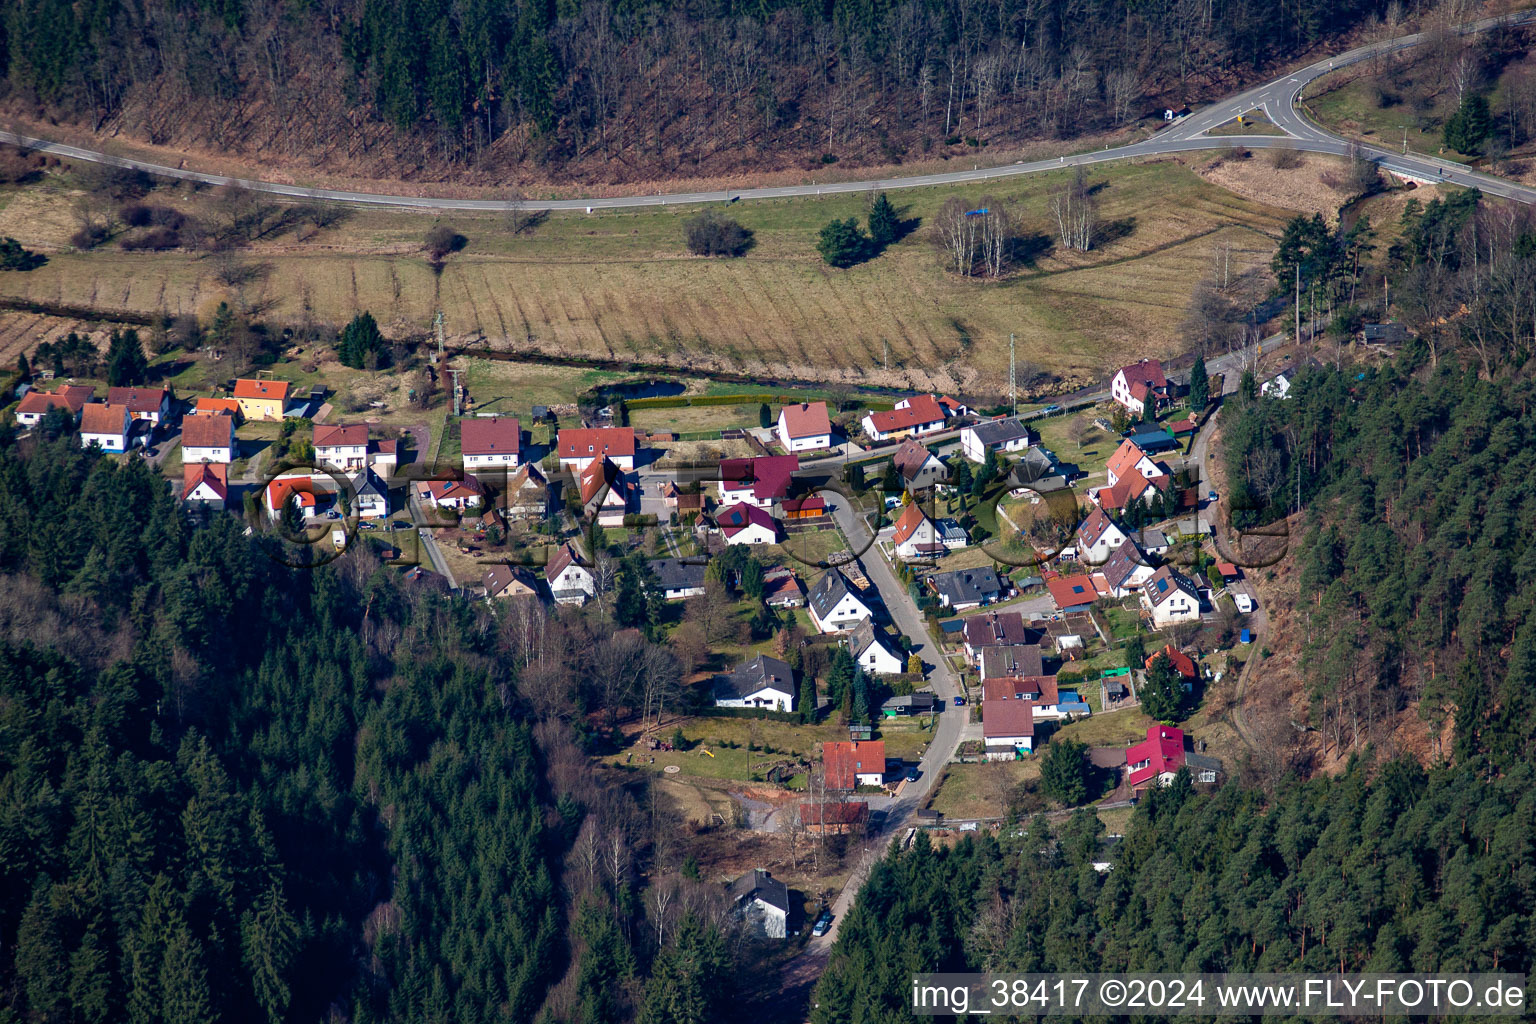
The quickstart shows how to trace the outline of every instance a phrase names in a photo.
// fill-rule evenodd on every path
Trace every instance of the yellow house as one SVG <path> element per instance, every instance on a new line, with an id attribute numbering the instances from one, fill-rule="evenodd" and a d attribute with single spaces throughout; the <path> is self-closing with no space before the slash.
<path id="1" fill-rule="evenodd" d="M 246 379 L 236 379 L 233 395 L 244 418 L 249 421 L 279 421 L 283 419 L 291 384 L 285 381 Z"/>

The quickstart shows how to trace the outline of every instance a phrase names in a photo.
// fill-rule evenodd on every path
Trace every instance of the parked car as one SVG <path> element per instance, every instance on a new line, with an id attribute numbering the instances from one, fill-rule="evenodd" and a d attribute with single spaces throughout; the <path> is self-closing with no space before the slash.
<path id="1" fill-rule="evenodd" d="M 914 766 L 907 769 L 905 777 L 907 782 L 916 782 L 920 775 L 920 771 L 918 767 Z"/>
<path id="2" fill-rule="evenodd" d="M 965 706 L 966 702 L 966 698 L 961 695 L 956 695 L 953 699 L 954 706 Z"/>
<path id="3" fill-rule="evenodd" d="M 1058 405 L 1053 404 L 1045 407 L 1042 411 L 1042 415 L 1050 416 L 1061 412 L 1062 408 Z"/>
<path id="4" fill-rule="evenodd" d="M 813 926 L 812 933 L 815 936 L 824 936 L 829 929 L 833 919 L 833 916 L 829 910 L 824 910 Z"/>
<path id="5" fill-rule="evenodd" d="M 1219 499 L 1218 492 L 1212 490 L 1208 492 L 1208 501 L 1215 504 Z"/>

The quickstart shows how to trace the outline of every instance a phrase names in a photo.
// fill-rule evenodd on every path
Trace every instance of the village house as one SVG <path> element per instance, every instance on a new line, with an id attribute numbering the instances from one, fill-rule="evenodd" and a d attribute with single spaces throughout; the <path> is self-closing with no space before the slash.
<path id="1" fill-rule="evenodd" d="M 857 664 L 868 674 L 879 675 L 896 675 L 905 671 L 906 666 L 898 652 L 892 649 L 882 630 L 876 628 L 872 619 L 866 618 L 855 625 L 847 638 L 848 648 Z"/>
<path id="2" fill-rule="evenodd" d="M 1167 786 L 1181 767 L 1189 767 L 1193 782 L 1211 784 L 1218 782 L 1222 769 L 1222 762 L 1216 758 L 1184 750 L 1185 736 L 1181 729 L 1163 725 L 1155 725 L 1148 728 L 1146 739 L 1128 748 L 1125 753 L 1127 783 L 1133 791 L 1142 792 L 1154 786 Z"/>
<path id="3" fill-rule="evenodd" d="M 979 665 L 983 650 L 990 647 L 1025 645 L 1035 643 L 1041 634 L 1027 625 L 1020 612 L 990 612 L 965 618 L 962 627 L 963 643 L 968 662 L 973 665 Z"/>
<path id="4" fill-rule="evenodd" d="M 1187 691 L 1192 690 L 1193 684 L 1197 677 L 1197 671 L 1194 661 L 1186 654 L 1180 651 L 1171 644 L 1167 644 L 1162 648 L 1149 654 L 1144 661 L 1144 668 L 1149 670 L 1159 661 L 1166 658 L 1181 677 L 1183 688 Z"/>
<path id="5" fill-rule="evenodd" d="M 742 503 L 738 503 L 719 508 L 715 514 L 715 522 L 729 545 L 756 545 L 777 543 L 780 538 L 779 523 L 764 509 Z"/>
<path id="6" fill-rule="evenodd" d="M 797 498 L 786 498 L 780 504 L 780 510 L 785 521 L 791 521 L 817 519 L 826 515 L 827 509 L 824 499 L 818 494 L 812 494 Z"/>
<path id="7" fill-rule="evenodd" d="M 1013 681 L 1035 679 L 1044 676 L 1044 661 L 1042 649 L 1038 644 L 1020 643 L 981 648 L 978 664 L 980 679 L 984 687 L 992 681 L 1003 680 Z"/>
<path id="8" fill-rule="evenodd" d="M 1112 486 L 1096 488 L 1089 492 L 1090 500 L 1106 511 L 1125 509 L 1134 500 L 1150 501 L 1170 487 L 1171 477 L 1165 474 L 1147 478 L 1132 472 Z"/>
<path id="9" fill-rule="evenodd" d="M 122 452 L 126 450 L 128 440 L 130 417 L 127 407 L 123 405 L 93 402 L 83 406 L 79 434 L 81 447 L 88 448 L 94 445 L 106 452 Z"/>
<path id="10" fill-rule="evenodd" d="M 922 558 L 942 556 L 946 551 L 945 543 L 933 521 L 929 519 L 917 502 L 907 504 L 896 523 L 891 538 L 896 556 L 904 561 L 912 561 Z"/>
<path id="11" fill-rule="evenodd" d="M 793 709 L 795 698 L 794 671 L 787 663 L 779 659 L 760 654 L 738 666 L 731 674 L 717 678 L 713 691 L 713 706 L 725 708 L 763 708 L 776 711 L 789 711 Z"/>
<path id="12" fill-rule="evenodd" d="M 290 383 L 283 381 L 241 378 L 235 381 L 233 396 L 240 408 L 243 418 L 248 421 L 281 421 L 284 416 L 290 392 Z"/>
<path id="13" fill-rule="evenodd" d="M 311 519 L 319 512 L 316 491 L 312 478 L 306 471 L 292 474 L 281 474 L 269 482 L 263 494 L 269 519 L 277 520 L 281 517 L 283 508 L 291 502 L 295 503 L 302 518 Z"/>
<path id="14" fill-rule="evenodd" d="M 869 814 L 868 803 L 861 800 L 827 802 L 802 802 L 795 807 L 799 825 L 807 832 L 813 834 L 843 834 L 860 835 L 866 830 Z"/>
<path id="15" fill-rule="evenodd" d="M 182 500 L 184 504 L 222 512 L 228 500 L 227 465 L 223 463 L 184 463 Z"/>
<path id="16" fill-rule="evenodd" d="M 520 465 L 521 439 L 522 434 L 519 421 L 516 417 L 495 416 L 460 419 L 460 446 L 463 465 L 466 470 L 497 468 L 514 470 Z"/>
<path id="17" fill-rule="evenodd" d="M 832 741 L 824 743 L 822 753 L 826 789 L 830 791 L 853 791 L 859 786 L 879 786 L 883 784 L 886 764 L 884 740 L 862 740 L 858 741 Z"/>
<path id="18" fill-rule="evenodd" d="M 354 507 L 352 511 L 359 519 L 370 520 L 387 518 L 390 513 L 389 491 L 387 486 L 371 468 L 365 468 L 352 479 Z"/>
<path id="19" fill-rule="evenodd" d="M 1137 539 L 1139 547 L 1146 555 L 1153 556 L 1165 555 L 1170 549 L 1171 545 L 1165 533 L 1159 529 L 1148 527 L 1141 530 Z"/>
<path id="20" fill-rule="evenodd" d="M 1004 700 L 996 701 L 982 700 L 982 720 L 985 756 L 988 761 L 1016 760 L 1023 754 L 1032 753 L 1034 749 L 1034 715 L 1030 702 L 1021 700 Z"/>
<path id="21" fill-rule="evenodd" d="M 1137 363 L 1120 368 L 1111 381 L 1111 398 L 1131 415 L 1141 419 L 1150 401 L 1154 410 L 1167 402 L 1170 396 L 1169 384 L 1159 361 L 1154 359 L 1144 359 Z"/>
<path id="22" fill-rule="evenodd" d="M 908 439 L 899 446 L 892 457 L 892 461 L 907 491 L 915 493 L 944 482 L 948 479 L 948 467 L 941 459 L 921 443 Z"/>
<path id="23" fill-rule="evenodd" d="M 967 611 L 998 600 L 1003 592 L 1002 582 L 992 567 L 971 568 L 932 574 L 927 579 L 928 586 L 937 597 L 941 607 L 952 608 L 957 611 Z"/>
<path id="24" fill-rule="evenodd" d="M 1184 622 L 1197 621 L 1200 615 L 1200 602 L 1196 586 L 1173 568 L 1165 565 L 1154 573 L 1142 587 L 1140 598 L 1142 606 L 1150 615 L 1155 627 L 1162 628 Z"/>
<path id="25" fill-rule="evenodd" d="M 227 414 L 233 418 L 237 426 L 242 422 L 243 416 L 239 402 L 232 398 L 203 397 L 197 399 L 190 411 L 192 415 L 212 415 Z"/>
<path id="26" fill-rule="evenodd" d="M 542 517 L 549 509 L 549 488 L 547 479 L 535 464 L 529 463 L 524 465 L 508 478 L 503 503 L 504 513 L 511 518 L 529 518 Z"/>
<path id="27" fill-rule="evenodd" d="M 657 585 L 666 600 L 680 600 L 705 594 L 706 565 L 703 561 L 668 558 L 652 559 L 649 564 L 656 578 Z"/>
<path id="28" fill-rule="evenodd" d="M 194 415 L 183 418 L 181 443 L 183 464 L 208 463 L 228 464 L 234 461 L 237 448 L 235 437 L 235 424 L 232 415 L 223 413 L 216 415 Z"/>
<path id="29" fill-rule="evenodd" d="M 1123 439 L 1107 464 L 1107 480 L 1111 487 L 1135 473 L 1149 480 L 1165 474 L 1166 470 L 1150 458 L 1131 438 Z"/>
<path id="30" fill-rule="evenodd" d="M 969 461 L 980 464 L 992 458 L 994 452 L 1014 453 L 1024 451 L 1034 444 L 1036 439 L 1032 431 L 1014 416 L 986 421 L 965 427 L 960 434 L 962 452 Z"/>
<path id="31" fill-rule="evenodd" d="M 1016 700 L 1054 705 L 1058 698 L 1058 685 L 1056 675 L 1037 675 L 1001 676 L 984 679 L 982 684 L 983 700 L 988 702 Z"/>
<path id="32" fill-rule="evenodd" d="M 792 453 L 829 449 L 832 445 L 832 434 L 827 404 L 822 401 L 783 406 L 778 417 L 776 432 L 779 440 L 786 451 Z"/>
<path id="33" fill-rule="evenodd" d="M 724 459 L 720 461 L 718 472 L 721 504 L 745 503 L 768 510 L 787 496 L 795 472 L 799 467 L 798 455 Z"/>
<path id="34" fill-rule="evenodd" d="M 67 411 L 74 421 L 78 422 L 84 407 L 94 396 L 94 389 L 85 385 L 64 384 L 57 386 L 53 392 L 29 391 L 22 397 L 15 414 L 19 425 L 26 427 L 35 427 L 51 409 L 58 408 Z"/>
<path id="35" fill-rule="evenodd" d="M 811 621 L 821 633 L 838 632 L 849 629 L 873 616 L 872 609 L 852 587 L 842 572 L 834 567 L 827 570 L 811 589 L 807 605 Z"/>
<path id="36" fill-rule="evenodd" d="M 1060 577 L 1046 581 L 1046 586 L 1059 613 L 1071 614 L 1089 611 L 1096 600 L 1108 592 L 1108 584 L 1102 574 L 1081 574 L 1069 577 Z"/>
<path id="37" fill-rule="evenodd" d="M 1107 561 L 1111 554 L 1123 544 L 1128 536 L 1102 507 L 1094 507 L 1077 529 L 1076 546 L 1080 559 L 1093 565 L 1100 565 Z"/>
<path id="38" fill-rule="evenodd" d="M 488 600 L 508 600 L 519 597 L 530 597 L 537 598 L 539 594 L 538 581 L 531 571 L 523 567 L 503 564 L 489 566 L 483 576 L 483 583 Z"/>
<path id="39" fill-rule="evenodd" d="M 1125 440 L 1130 442 L 1148 456 L 1154 456 L 1179 448 L 1179 443 L 1174 434 L 1164 427 L 1143 424 L 1127 434 Z"/>
<path id="40" fill-rule="evenodd" d="M 1104 563 L 1101 573 L 1108 585 L 1110 594 L 1117 598 L 1123 598 L 1139 591 L 1155 571 L 1142 555 L 1133 540 L 1127 539 L 1111 555 L 1108 561 Z"/>
<path id="41" fill-rule="evenodd" d="M 596 594 L 596 581 L 590 570 L 582 564 L 575 546 L 568 542 L 561 545 L 545 565 L 545 576 L 555 602 L 561 604 L 582 605 Z"/>
<path id="42" fill-rule="evenodd" d="M 476 506 L 490 504 L 489 490 L 472 474 L 464 473 L 461 479 L 435 480 L 419 480 L 414 483 L 418 499 L 425 503 L 430 503 L 443 510 L 463 513 Z"/>
<path id="43" fill-rule="evenodd" d="M 579 474 L 594 460 L 606 457 L 625 472 L 635 469 L 637 444 L 635 432 L 630 428 L 605 427 L 601 428 L 576 428 L 562 429 L 558 432 L 557 447 L 561 468 Z"/>
<path id="44" fill-rule="evenodd" d="M 749 925 L 760 930 L 766 937 L 781 939 L 786 938 L 790 901 L 787 885 L 773 878 L 766 869 L 757 868 L 741 876 L 731 884 L 728 891 L 734 905 Z"/>
<path id="45" fill-rule="evenodd" d="M 131 420 L 147 422 L 153 426 L 159 426 L 170 418 L 172 401 L 168 388 L 111 387 L 108 392 L 107 403 L 115 405 L 123 405 L 128 408 Z"/>
<path id="46" fill-rule="evenodd" d="M 590 462 L 578 475 L 579 495 L 584 514 L 595 517 L 600 527 L 622 526 L 627 512 L 638 502 L 634 486 L 610 459 L 604 457 Z"/>
<path id="47" fill-rule="evenodd" d="M 763 577 L 764 589 L 764 602 L 771 608 L 792 608 L 801 607 L 806 604 L 806 596 L 802 583 L 793 571 L 787 567 L 780 566 L 765 570 Z"/>
<path id="48" fill-rule="evenodd" d="M 894 696 L 886 700 L 880 707 L 881 716 L 888 718 L 909 717 L 916 715 L 933 714 L 942 711 L 944 702 L 931 692 L 922 691 L 913 693 Z"/>
<path id="49" fill-rule="evenodd" d="M 340 424 L 334 425 L 316 424 L 313 429 L 313 441 L 316 460 L 322 465 L 334 467 L 348 474 L 359 472 L 367 467 L 369 450 L 368 428 L 366 424 Z"/>
<path id="50" fill-rule="evenodd" d="M 891 411 L 872 411 L 866 414 L 862 422 L 864 432 L 871 440 L 882 441 L 912 436 L 920 436 L 942 430 L 946 422 L 947 412 L 934 395 L 924 394 L 901 400 Z"/>

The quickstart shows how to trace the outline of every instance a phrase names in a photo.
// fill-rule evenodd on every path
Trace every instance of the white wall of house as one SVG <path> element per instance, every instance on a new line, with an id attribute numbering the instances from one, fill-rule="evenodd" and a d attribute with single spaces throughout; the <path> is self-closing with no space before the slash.
<path id="1" fill-rule="evenodd" d="M 471 470 L 489 468 L 505 468 L 511 470 L 519 468 L 520 463 L 518 456 L 508 452 L 474 454 L 470 453 L 462 453 L 463 465 L 466 470 Z"/>
<path id="2" fill-rule="evenodd" d="M 1112 381 L 1111 392 L 1112 399 L 1134 415 L 1141 416 L 1145 408 L 1144 403 L 1131 395 L 1129 384 L 1123 369 L 1115 375 Z"/>
<path id="3" fill-rule="evenodd" d="M 551 589 L 560 603 L 569 603 L 580 604 L 595 594 L 595 582 L 590 572 L 584 567 L 573 563 L 567 566 L 554 578 L 548 581 Z M 566 590 L 575 594 L 580 593 L 580 597 L 570 596 L 565 598 L 560 594 Z"/>
<path id="4" fill-rule="evenodd" d="M 817 615 L 814 607 L 810 607 L 810 614 L 813 622 L 821 633 L 831 633 L 853 628 L 860 622 L 871 617 L 872 611 L 867 605 L 854 595 L 849 593 L 839 600 L 824 619 Z"/>
<path id="5" fill-rule="evenodd" d="M 1162 627 L 1197 620 L 1200 613 L 1198 599 L 1180 589 L 1154 607 L 1144 589 L 1143 594 L 1143 603 L 1150 611 L 1155 626 Z"/>
<path id="6" fill-rule="evenodd" d="M 901 673 L 905 667 L 899 657 L 884 647 L 877 639 L 865 650 L 857 654 L 856 660 L 865 671 L 874 674 L 892 675 Z"/>
<path id="7" fill-rule="evenodd" d="M 1127 537 L 1116 525 L 1111 524 L 1097 541 L 1091 545 L 1086 545 L 1080 539 L 1077 545 L 1080 557 L 1091 564 L 1102 565 L 1123 544 Z"/>
<path id="8" fill-rule="evenodd" d="M 183 446 L 182 460 L 184 464 L 195 464 L 203 462 L 222 464 L 231 463 L 234 459 L 234 445 L 222 446 L 194 447 Z"/>
<path id="9" fill-rule="evenodd" d="M 792 709 L 794 698 L 792 694 L 774 687 L 765 687 L 739 698 L 722 699 L 718 698 L 713 703 L 718 707 L 741 708 L 767 708 L 771 710 L 788 711 Z"/>
<path id="10" fill-rule="evenodd" d="M 104 451 L 111 452 L 121 452 L 125 450 L 126 442 L 126 435 L 122 433 L 111 434 L 99 433 L 83 433 L 79 434 L 82 448 L 88 448 L 94 443 Z"/>
<path id="11" fill-rule="evenodd" d="M 894 548 L 897 556 L 904 560 L 911 560 L 923 556 L 923 549 L 939 543 L 937 532 L 931 520 L 925 519 L 913 531 L 909 537 Z"/>
<path id="12" fill-rule="evenodd" d="M 756 523 L 752 523 L 726 536 L 727 543 L 731 545 L 747 545 L 770 544 L 776 543 L 777 539 L 773 531 L 766 527 Z"/>
<path id="13" fill-rule="evenodd" d="M 360 445 L 332 445 L 316 446 L 316 456 L 318 461 L 347 471 L 365 468 L 367 463 L 367 443 Z"/>

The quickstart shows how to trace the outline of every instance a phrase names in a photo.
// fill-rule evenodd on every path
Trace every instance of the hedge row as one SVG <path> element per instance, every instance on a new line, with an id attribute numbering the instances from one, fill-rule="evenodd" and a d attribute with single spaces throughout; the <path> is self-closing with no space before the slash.
<path id="1" fill-rule="evenodd" d="M 796 712 L 784 712 L 753 708 L 709 707 L 698 708 L 692 713 L 698 717 L 731 718 L 755 719 L 795 723 L 800 723 L 800 715 Z"/>
<path id="2" fill-rule="evenodd" d="M 713 406 L 773 403 L 781 404 L 800 401 L 799 397 L 765 394 L 756 395 L 729 395 L 665 396 L 626 400 L 625 404 L 630 410 L 652 408 L 678 408 L 696 406 Z"/>

